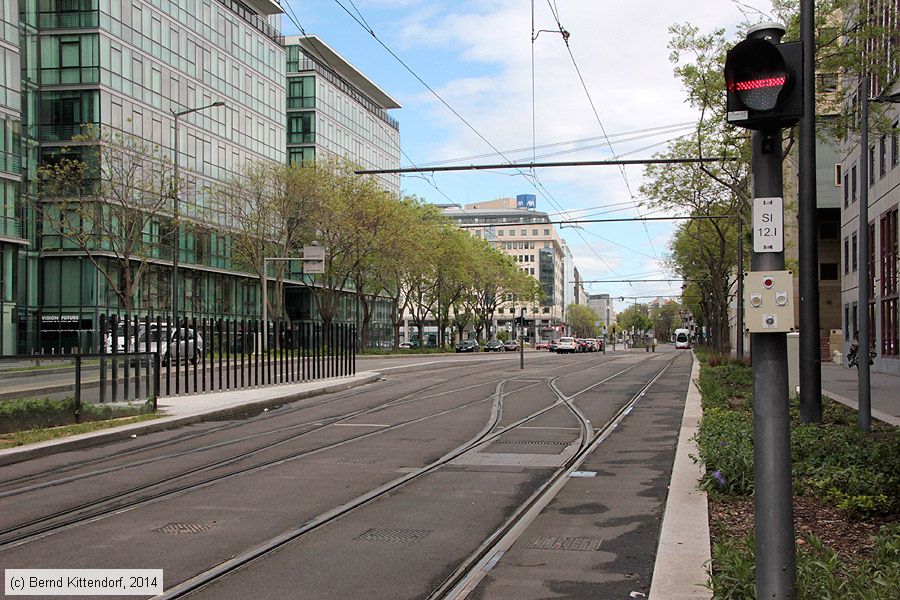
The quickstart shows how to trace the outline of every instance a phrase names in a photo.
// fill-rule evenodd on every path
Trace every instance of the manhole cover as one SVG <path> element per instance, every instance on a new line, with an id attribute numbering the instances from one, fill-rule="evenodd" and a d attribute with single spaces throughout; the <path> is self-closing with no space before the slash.
<path id="1" fill-rule="evenodd" d="M 370 529 L 354 539 L 359 540 L 392 543 L 414 543 L 423 539 L 433 532 L 430 530 L 387 529 Z"/>
<path id="2" fill-rule="evenodd" d="M 501 440 L 493 443 L 500 444 L 512 444 L 535 445 L 544 445 L 567 446 L 571 445 L 572 442 L 545 440 Z"/>
<path id="3" fill-rule="evenodd" d="M 576 537 L 556 537 L 538 536 L 531 540 L 527 547 L 529 549 L 554 550 L 585 551 L 594 551 L 599 550 L 602 540 L 598 538 Z"/>
<path id="4" fill-rule="evenodd" d="M 182 523 L 169 523 L 153 530 L 153 531 L 168 534 L 196 534 L 208 530 L 213 526 L 212 524 Z"/>

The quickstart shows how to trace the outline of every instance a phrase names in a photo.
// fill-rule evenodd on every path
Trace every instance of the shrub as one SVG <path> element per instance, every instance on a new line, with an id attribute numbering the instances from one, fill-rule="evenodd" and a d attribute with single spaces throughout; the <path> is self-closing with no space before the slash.
<path id="1" fill-rule="evenodd" d="M 843 600 L 893 600 L 900 585 L 900 526 L 892 525 L 881 529 L 875 540 L 875 551 L 872 559 L 855 562 L 844 562 L 815 536 L 805 538 L 806 543 L 798 546 L 796 558 L 797 573 L 796 600 L 819 600 L 827 598 L 839 598 Z M 708 572 L 707 587 L 713 591 L 713 598 L 717 600 L 755 600 L 754 540 L 752 534 L 736 539 L 726 539 L 713 545 L 713 560 L 715 568 Z"/>
<path id="2" fill-rule="evenodd" d="M 35 429 L 50 428 L 75 423 L 75 402 L 73 397 L 60 400 L 45 399 L 23 399 L 0 401 L 0 433 L 7 433 Z M 152 412 L 152 403 L 124 406 L 99 405 L 86 403 L 82 405 L 81 421 L 106 420 Z"/>
<path id="3" fill-rule="evenodd" d="M 753 462 L 752 419 L 749 414 L 718 408 L 711 408 L 705 411 L 697 436 L 700 458 L 706 470 L 699 486 L 706 491 L 734 495 L 750 495 L 753 491 Z"/>

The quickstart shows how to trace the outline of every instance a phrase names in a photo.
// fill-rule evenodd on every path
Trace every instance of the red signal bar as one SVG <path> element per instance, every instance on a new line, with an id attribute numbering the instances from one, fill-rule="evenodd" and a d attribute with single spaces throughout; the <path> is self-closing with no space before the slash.
<path id="1" fill-rule="evenodd" d="M 781 77 L 776 77 L 752 80 L 747 81 L 735 82 L 731 84 L 732 91 L 743 91 L 782 86 L 786 83 L 786 76 L 779 76 Z"/>

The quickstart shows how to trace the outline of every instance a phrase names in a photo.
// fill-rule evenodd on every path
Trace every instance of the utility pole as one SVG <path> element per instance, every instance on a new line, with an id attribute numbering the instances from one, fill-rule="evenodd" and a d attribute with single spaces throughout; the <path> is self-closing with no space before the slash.
<path id="1" fill-rule="evenodd" d="M 800 119 L 799 134 L 799 194 L 798 203 L 800 323 L 799 372 L 800 394 L 800 417 L 802 423 L 821 423 L 822 418 L 821 353 L 817 230 L 817 205 L 815 179 L 816 168 L 815 133 L 815 120 L 814 51 L 804 52 L 802 67 L 804 84 L 802 96 L 803 114 Z M 800 0 L 800 32 L 803 48 L 814 49 L 814 0 Z"/>

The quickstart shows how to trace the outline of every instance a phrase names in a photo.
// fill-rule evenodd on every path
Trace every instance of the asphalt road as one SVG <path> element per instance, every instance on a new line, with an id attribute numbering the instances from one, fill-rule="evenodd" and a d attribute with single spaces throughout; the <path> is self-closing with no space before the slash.
<path id="1" fill-rule="evenodd" d="M 189 592 L 191 598 L 426 598 L 468 577 L 471 598 L 623 598 L 632 590 L 647 593 L 690 366 L 690 354 L 659 351 L 558 356 L 530 351 L 523 371 L 512 354 L 368 359 L 360 369 L 383 371 L 385 379 L 367 386 L 298 402 L 240 420 L 206 423 L 119 443 L 45 457 L 0 468 L 0 563 L 5 568 L 163 568 L 168 598 Z M 476 578 L 466 566 L 485 556 L 490 541 L 501 529 L 516 538 L 509 549 Z M 545 498 L 546 508 L 526 519 L 523 507 L 540 496 L 555 476 L 561 482 L 558 494 Z M 569 477 L 565 470 L 575 460 L 590 477 Z M 182 585 L 200 576 L 203 586 Z"/>

